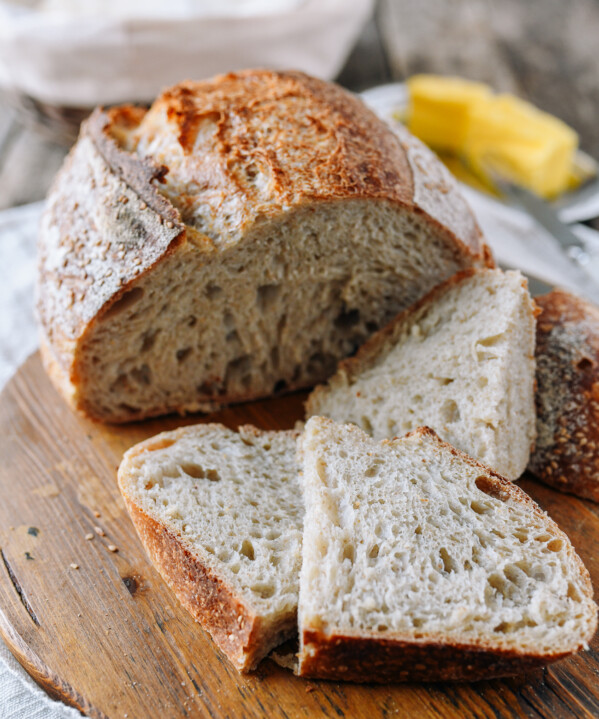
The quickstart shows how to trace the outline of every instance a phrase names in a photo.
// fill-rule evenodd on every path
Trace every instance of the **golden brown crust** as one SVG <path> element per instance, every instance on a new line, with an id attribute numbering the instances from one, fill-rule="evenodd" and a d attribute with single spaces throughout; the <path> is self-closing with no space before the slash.
<path id="1" fill-rule="evenodd" d="M 437 162 L 403 142 L 360 101 L 337 86 L 294 72 L 247 71 L 197 83 L 187 82 L 165 91 L 149 112 L 130 106 L 93 112 L 52 187 L 39 234 L 38 313 L 43 334 L 61 371 L 52 373 L 61 389 L 68 388 L 71 402 L 91 417 L 107 420 L 79 400 L 79 388 L 87 381 L 78 354 L 97 322 L 156 265 L 193 236 L 208 242 L 211 253 L 219 250 L 198 227 L 185 227 L 181 218 L 200 196 L 220 228 L 220 242 L 237 241 L 249 227 L 314 202 L 328 203 L 341 199 L 365 199 L 390 203 L 426 218 L 429 227 L 444 241 L 460 265 L 481 265 L 490 261 L 476 222 L 454 186 L 446 179 L 438 180 Z M 148 124 L 150 132 L 167 133 L 167 127 L 175 126 L 175 146 L 163 165 L 135 152 L 131 138 Z M 199 400 L 193 409 L 210 410 L 229 401 L 245 401 L 248 397 L 214 397 Z M 178 410 L 172 406 L 107 418 L 112 421 L 127 421 Z M 218 130 L 208 144 L 198 145 L 198 127 L 208 117 Z M 175 208 L 166 189 L 174 178 L 184 189 Z M 268 182 L 256 185 L 254 173 L 262 169 Z M 454 198 L 442 212 L 436 212 L 444 197 Z M 201 190 L 198 197 L 188 195 L 189 182 Z"/>
<path id="2" fill-rule="evenodd" d="M 535 299 L 542 310 L 537 322 L 536 358 L 537 362 L 537 389 L 536 396 L 538 437 L 529 468 L 539 479 L 557 489 L 599 502 L 599 308 L 567 292 L 557 290 Z"/>
<path id="3" fill-rule="evenodd" d="M 227 587 L 226 583 L 208 569 L 182 545 L 181 541 L 165 527 L 142 511 L 128 496 L 124 494 L 129 513 L 146 551 L 154 565 L 185 608 L 211 635 L 215 642 L 240 671 L 247 671 L 254 667 L 253 645 L 256 635 L 260 633 L 260 619 Z"/>

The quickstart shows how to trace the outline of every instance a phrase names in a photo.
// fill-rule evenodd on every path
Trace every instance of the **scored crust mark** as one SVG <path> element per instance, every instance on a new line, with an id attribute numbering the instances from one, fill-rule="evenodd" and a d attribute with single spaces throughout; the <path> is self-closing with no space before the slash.
<path id="1" fill-rule="evenodd" d="M 86 124 L 86 129 L 98 150 L 108 165 L 139 197 L 143 201 L 166 221 L 181 225 L 181 219 L 178 211 L 158 192 L 153 184 L 154 180 L 162 183 L 169 170 L 167 166 L 157 164 L 149 157 L 141 158 L 122 149 L 118 144 L 119 130 L 130 131 L 139 124 L 146 112 L 133 106 L 123 106 L 107 110 L 98 107 L 92 114 Z"/>
<path id="2" fill-rule="evenodd" d="M 567 292 L 557 290 L 535 299 L 541 309 L 537 322 L 537 389 L 536 396 L 538 437 L 529 468 L 541 480 L 559 490 L 571 493 L 599 502 L 599 393 L 599 310 L 593 305 Z"/>
<path id="3" fill-rule="evenodd" d="M 83 126 L 79 140 L 68 157 L 54 184 L 42 221 L 38 268 L 38 313 L 47 342 L 52 346 L 54 358 L 64 374 L 60 384 L 66 386 L 75 379 L 71 365 L 73 358 L 73 344 L 100 315 L 127 293 L 131 283 L 142 275 L 160 258 L 173 251 L 175 245 L 183 242 L 185 231 L 177 212 L 146 180 L 162 173 L 149 163 L 128 163 L 106 132 L 107 116 L 98 109 Z M 144 201 L 132 186 L 145 184 Z M 117 163 L 114 168 L 109 164 L 111 160 Z M 101 146 L 106 156 L 99 151 Z"/>

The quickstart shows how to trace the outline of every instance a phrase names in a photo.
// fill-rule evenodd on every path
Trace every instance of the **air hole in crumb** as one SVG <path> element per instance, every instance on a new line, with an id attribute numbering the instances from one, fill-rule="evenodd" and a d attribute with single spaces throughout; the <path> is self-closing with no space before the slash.
<path id="1" fill-rule="evenodd" d="M 437 378 L 438 381 L 441 386 L 446 386 L 454 382 L 454 378 L 444 377 L 441 377 Z"/>
<path id="2" fill-rule="evenodd" d="M 257 594 L 264 599 L 268 599 L 274 595 L 274 589 L 271 585 L 259 584 L 251 586 L 251 590 Z"/>
<path id="3" fill-rule="evenodd" d="M 221 287 L 213 284 L 208 284 L 205 290 L 205 294 L 208 299 L 211 300 L 215 299 L 221 295 L 223 291 Z"/>
<path id="4" fill-rule="evenodd" d="M 240 554 L 253 561 L 255 557 L 253 544 L 249 540 L 245 539 L 241 545 Z"/>
<path id="5" fill-rule="evenodd" d="M 449 424 L 457 422 L 460 418 L 460 414 L 458 406 L 454 400 L 446 400 L 443 404 L 440 410 L 441 419 L 445 424 Z"/>
<path id="6" fill-rule="evenodd" d="M 422 533 L 422 528 L 420 525 L 416 527 L 415 530 L 414 529 L 416 535 L 421 535 Z"/>
<path id="7" fill-rule="evenodd" d="M 131 377 L 137 384 L 145 386 L 149 386 L 152 380 L 151 371 L 147 364 L 143 364 L 141 367 L 132 369 L 130 373 Z"/>
<path id="8" fill-rule="evenodd" d="M 501 484 L 499 480 L 490 478 L 490 477 L 483 475 L 479 475 L 475 480 L 476 487 L 485 494 L 495 499 L 502 501 L 508 500 L 509 496 L 509 492 Z"/>
<path id="9" fill-rule="evenodd" d="M 374 559 L 378 557 L 379 555 L 379 545 L 375 544 L 370 550 L 368 554 L 369 559 Z"/>
<path id="10" fill-rule="evenodd" d="M 276 382 L 273 389 L 273 393 L 277 394 L 280 393 L 284 392 L 287 388 L 287 383 L 285 380 L 281 379 Z"/>
<path id="11" fill-rule="evenodd" d="M 307 365 L 307 373 L 312 376 L 315 375 L 330 375 L 335 371 L 337 364 L 337 358 L 332 354 L 318 351 L 314 353 L 309 357 Z"/>
<path id="12" fill-rule="evenodd" d="M 191 352 L 191 347 L 181 349 L 177 350 L 176 355 L 177 362 L 181 363 L 187 359 Z"/>
<path id="13" fill-rule="evenodd" d="M 353 328 L 360 320 L 360 313 L 358 309 L 352 309 L 350 310 L 344 310 L 338 315 L 334 321 L 334 325 L 338 328 L 343 330 Z"/>
<path id="14" fill-rule="evenodd" d="M 442 547 L 439 552 L 443 565 L 444 570 L 447 574 L 455 570 L 455 564 L 453 558 L 449 554 L 446 548 Z"/>
<path id="15" fill-rule="evenodd" d="M 136 287 L 124 293 L 106 312 L 101 318 L 101 320 L 112 318 L 126 310 L 139 301 L 144 296 L 144 288 Z"/>
<path id="16" fill-rule="evenodd" d="M 160 331 L 158 330 L 147 330 L 142 336 L 141 352 L 146 352 L 150 350 L 154 345 L 157 337 Z"/>
<path id="17" fill-rule="evenodd" d="M 379 632 L 383 632 L 388 630 L 388 625 L 384 624 L 380 624 L 376 627 Z"/>
<path id="18" fill-rule="evenodd" d="M 567 595 L 568 597 L 576 602 L 580 602 L 581 600 L 581 596 L 577 589 L 572 583 L 568 583 L 568 588 Z"/>
<path id="19" fill-rule="evenodd" d="M 194 463 L 184 463 L 179 465 L 183 472 L 192 478 L 201 479 L 205 478 L 205 472 L 203 468 L 199 465 Z"/>
<path id="20" fill-rule="evenodd" d="M 355 547 L 351 544 L 346 544 L 343 551 L 343 560 L 348 560 L 353 563 L 355 559 Z"/>
<path id="21" fill-rule="evenodd" d="M 369 478 L 371 478 L 375 476 L 379 473 L 380 467 L 380 465 L 375 464 L 368 468 L 365 472 L 365 476 Z"/>
<path id="22" fill-rule="evenodd" d="M 509 588 L 509 584 L 504 578 L 497 574 L 491 574 L 487 580 L 489 585 L 505 598 L 509 598 L 510 591 Z"/>
<path id="23" fill-rule="evenodd" d="M 548 550 L 552 552 L 558 552 L 562 550 L 564 545 L 562 540 L 557 538 L 551 541 L 546 545 Z"/>
<path id="24" fill-rule="evenodd" d="M 362 416 L 361 419 L 361 425 L 363 430 L 369 434 L 373 434 L 373 428 L 370 419 L 366 416 Z"/>
<path id="25" fill-rule="evenodd" d="M 280 285 L 274 284 L 270 284 L 268 285 L 263 285 L 258 287 L 257 292 L 257 306 L 260 312 L 267 313 L 272 307 L 272 306 L 276 301 L 280 292 Z"/>
<path id="26" fill-rule="evenodd" d="M 492 631 L 499 633 L 505 633 L 509 632 L 510 628 L 510 624 L 506 622 L 501 622 L 501 623 L 494 627 Z"/>
<path id="27" fill-rule="evenodd" d="M 136 407 L 126 403 L 121 403 L 118 405 L 119 409 L 120 409 L 128 413 L 133 414 L 137 414 L 141 412 L 141 409 L 138 407 Z"/>
<path id="28" fill-rule="evenodd" d="M 582 357 L 577 363 L 576 366 L 578 370 L 582 371 L 586 371 L 592 368 L 594 364 L 592 360 L 586 357 Z"/>

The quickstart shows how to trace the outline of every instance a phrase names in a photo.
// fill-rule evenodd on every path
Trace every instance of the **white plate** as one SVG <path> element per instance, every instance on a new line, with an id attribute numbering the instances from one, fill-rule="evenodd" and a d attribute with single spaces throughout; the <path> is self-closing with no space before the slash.
<path id="1" fill-rule="evenodd" d="M 585 221 L 599 217 L 599 180 L 595 180 L 581 189 L 563 196 L 554 205 L 562 221 L 568 223 Z M 392 83 L 375 87 L 361 93 L 361 97 L 368 106 L 381 117 L 385 119 L 390 119 L 395 111 L 403 112 L 407 107 L 408 101 L 408 90 L 405 83 Z M 499 205 L 500 201 L 487 195 L 487 197 Z"/>

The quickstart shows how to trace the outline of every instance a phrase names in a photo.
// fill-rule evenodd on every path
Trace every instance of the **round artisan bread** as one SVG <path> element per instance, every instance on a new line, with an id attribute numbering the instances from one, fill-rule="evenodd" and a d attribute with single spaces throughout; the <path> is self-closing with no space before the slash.
<path id="1" fill-rule="evenodd" d="M 397 313 L 462 268 L 493 264 L 475 221 L 449 173 L 431 153 L 400 126 L 390 129 L 355 97 L 338 87 L 295 72 L 246 71 L 201 82 L 185 82 L 164 92 L 147 112 L 130 106 L 93 113 L 51 189 L 41 229 L 38 291 L 43 355 L 50 375 L 73 405 L 94 418 L 119 422 L 175 411 L 197 411 L 313 385 L 330 375 L 337 363 Z"/>
<path id="2" fill-rule="evenodd" d="M 544 482 L 560 490 L 599 502 L 599 364 L 599 309 L 588 302 L 567 292 L 557 290 L 535 299 L 542 311 L 537 320 L 536 357 L 537 366 L 536 377 L 537 438 L 535 450 L 529 464 L 529 469 Z"/>

